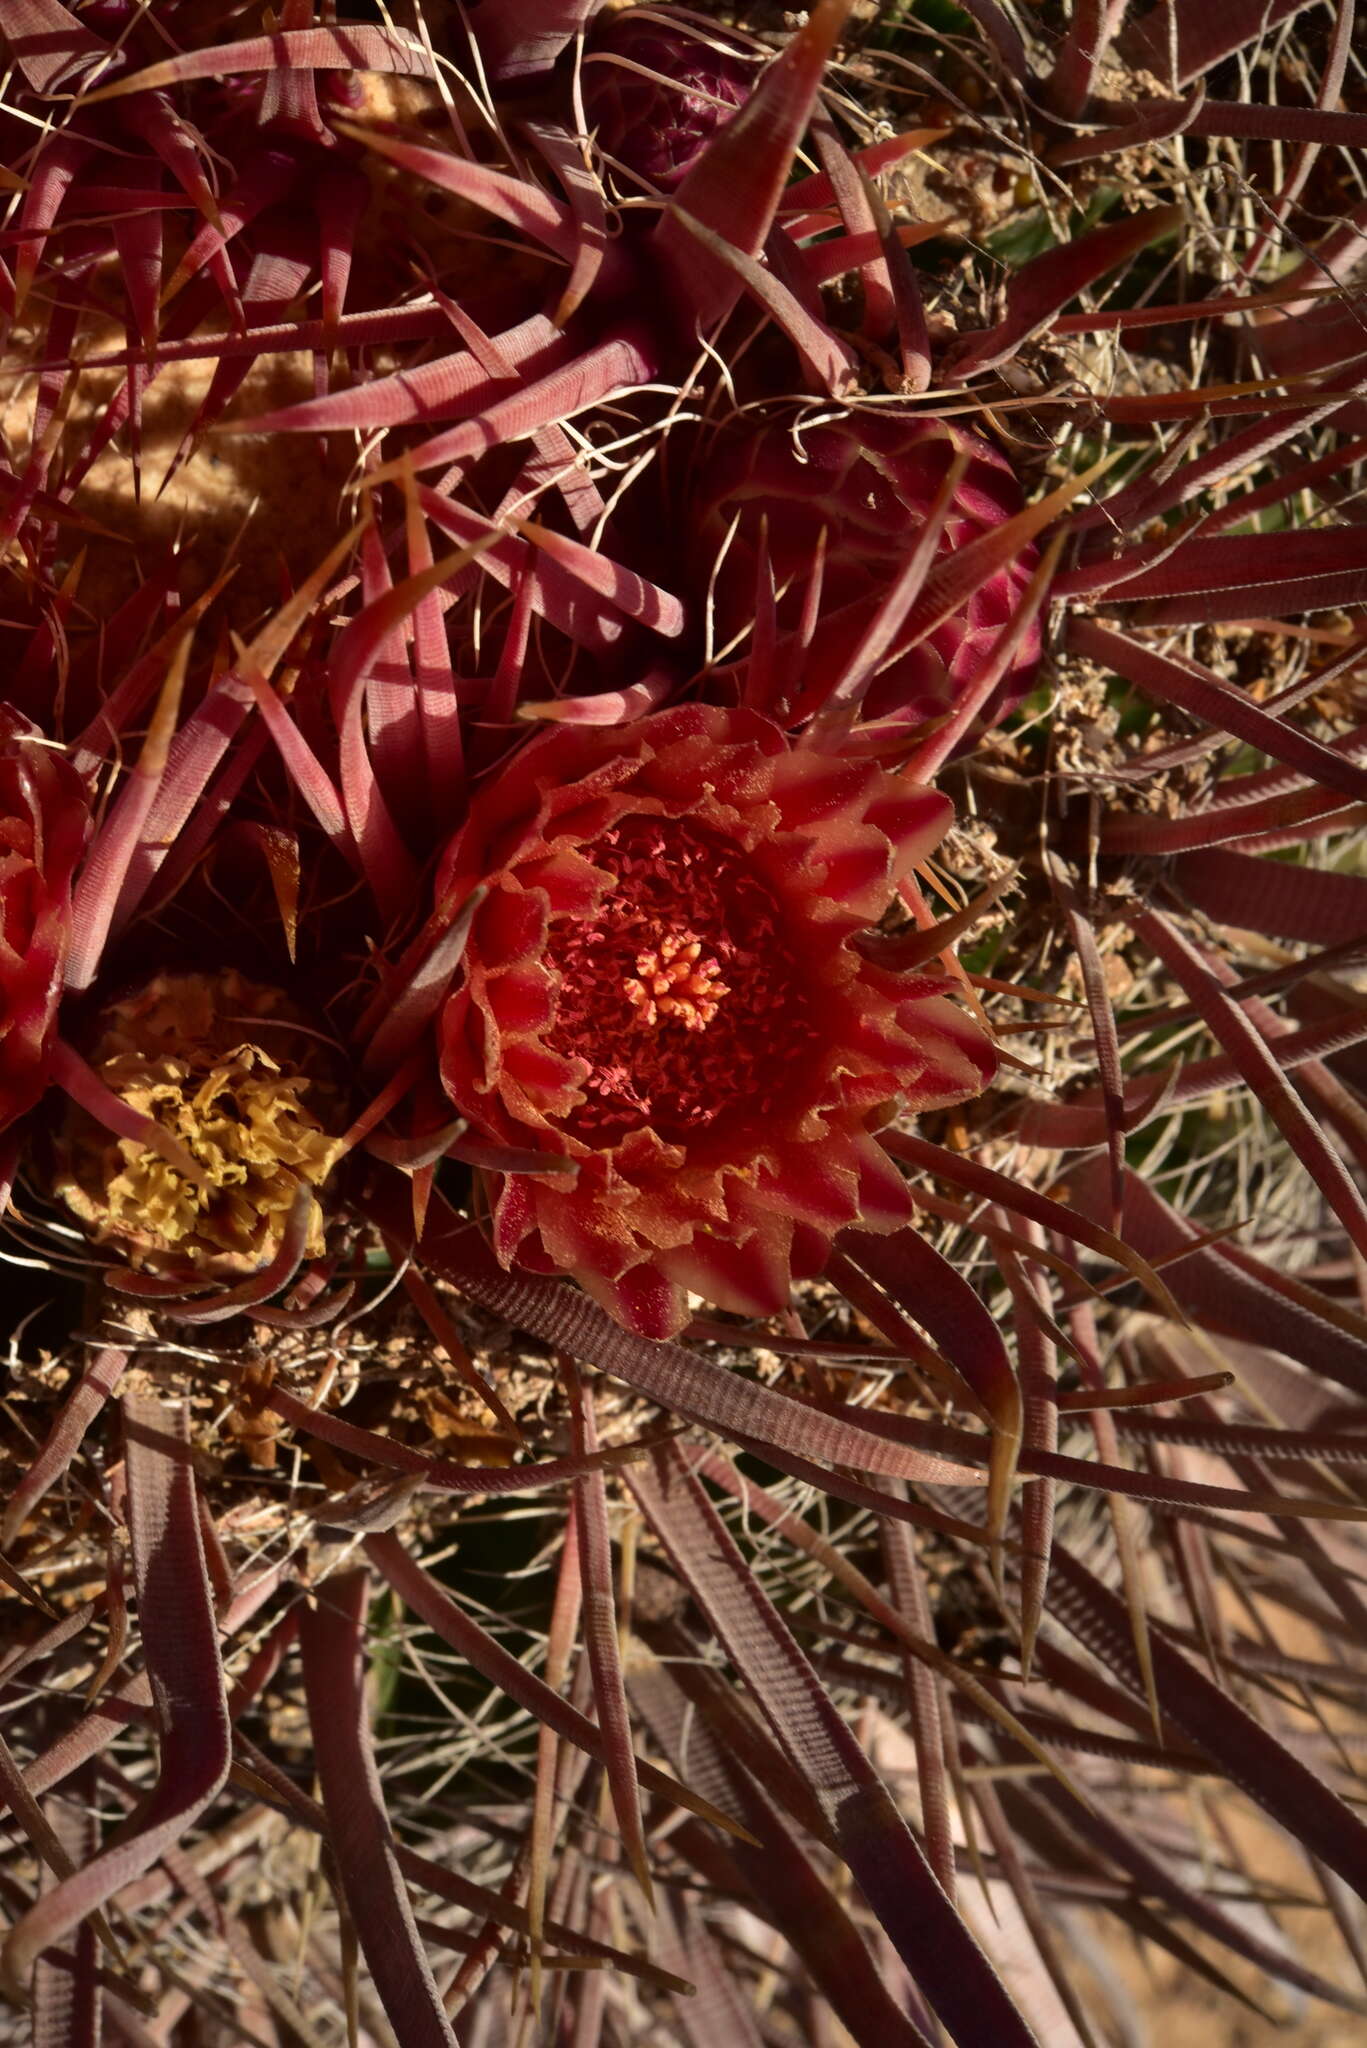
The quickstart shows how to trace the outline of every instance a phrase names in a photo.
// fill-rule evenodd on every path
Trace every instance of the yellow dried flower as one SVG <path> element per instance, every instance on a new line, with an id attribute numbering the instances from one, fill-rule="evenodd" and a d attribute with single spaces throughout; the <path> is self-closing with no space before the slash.
<path id="1" fill-rule="evenodd" d="M 116 1243 L 134 1265 L 157 1272 L 226 1277 L 253 1271 L 277 1251 L 301 1183 L 320 1189 L 334 1166 L 344 1121 L 339 1087 L 325 1050 L 281 991 L 254 983 L 232 969 L 216 973 L 159 974 L 135 994 L 106 1008 L 89 1062 L 106 1088 L 172 1134 L 203 1170 L 199 1181 L 140 1143 L 105 1130 L 91 1115 L 73 1105 L 61 1135 L 55 1189 L 99 1243 Z M 305 1256 L 323 1251 L 324 1211 L 314 1198 Z"/>

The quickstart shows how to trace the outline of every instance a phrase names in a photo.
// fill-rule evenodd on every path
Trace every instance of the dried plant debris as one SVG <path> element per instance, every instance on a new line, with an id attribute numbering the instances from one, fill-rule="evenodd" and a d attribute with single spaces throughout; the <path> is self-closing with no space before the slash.
<path id="1" fill-rule="evenodd" d="M 360 4 L 13 0 L 0 33 L 0 1235 L 9 1309 L 0 1403 L 0 2042 L 206 2048 L 664 2043 L 1089 2048 L 1173 2038 L 1325 2048 L 1359 2038 L 1367 2008 L 1363 1545 L 1367 1337 L 1367 721 L 1367 78 L 1353 3 L 697 6 L 534 0 Z"/>

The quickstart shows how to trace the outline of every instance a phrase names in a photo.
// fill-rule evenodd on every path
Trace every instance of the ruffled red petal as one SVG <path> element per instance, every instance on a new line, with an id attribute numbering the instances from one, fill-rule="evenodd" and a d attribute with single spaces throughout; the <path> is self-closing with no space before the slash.
<path id="1" fill-rule="evenodd" d="M 16 711 L 0 703 L 0 1129 L 30 1108 L 43 1092 L 72 927 L 72 879 L 87 840 L 89 822 L 86 789 L 69 766 Z"/>

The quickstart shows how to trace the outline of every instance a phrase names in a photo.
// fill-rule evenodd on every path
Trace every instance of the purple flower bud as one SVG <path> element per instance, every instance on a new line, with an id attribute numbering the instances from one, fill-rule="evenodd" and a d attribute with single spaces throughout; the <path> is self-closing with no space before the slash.
<path id="1" fill-rule="evenodd" d="M 780 635 L 797 629 L 815 566 L 823 553 L 820 617 L 804 666 L 795 709 L 798 717 L 818 707 L 846 656 L 905 566 L 955 456 L 968 457 L 941 536 L 938 559 L 962 550 L 1022 510 L 1021 490 L 1004 455 L 982 436 L 951 421 L 884 408 L 863 408 L 797 433 L 788 418 L 769 419 L 719 441 L 702 474 L 695 502 L 698 575 L 708 580 L 726 547 L 713 590 L 718 645 L 734 643 L 753 619 L 762 521 L 776 590 Z M 1031 544 L 985 576 L 964 603 L 922 637 L 911 622 L 897 638 L 863 705 L 865 716 L 921 726 L 952 711 L 979 676 L 1016 609 L 1039 556 Z M 1000 721 L 1032 687 L 1040 656 L 1040 631 L 1032 626 L 973 726 L 979 734 Z"/>
<path id="2" fill-rule="evenodd" d="M 685 24 L 674 27 L 630 13 L 611 18 L 595 35 L 585 58 L 583 91 L 587 122 L 605 153 L 664 191 L 676 188 L 702 149 L 748 96 L 754 78 L 753 67 Z"/>

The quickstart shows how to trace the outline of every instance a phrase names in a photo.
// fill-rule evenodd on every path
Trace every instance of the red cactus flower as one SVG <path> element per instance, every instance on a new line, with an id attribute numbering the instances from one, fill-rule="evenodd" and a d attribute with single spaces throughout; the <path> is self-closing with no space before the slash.
<path id="1" fill-rule="evenodd" d="M 904 567 L 956 455 L 968 458 L 940 538 L 939 559 L 964 548 L 1022 510 L 1022 494 L 1006 458 L 981 435 L 954 422 L 884 408 L 861 410 L 807 429 L 769 419 L 720 441 L 703 470 L 696 496 L 698 571 L 713 584 L 716 645 L 733 644 L 754 619 L 762 544 L 778 595 L 778 631 L 797 637 L 817 562 L 821 562 L 820 617 L 805 655 L 783 665 L 789 688 L 783 716 L 795 722 L 819 707 L 852 647 Z M 1000 633 L 1015 611 L 1039 557 L 1029 545 L 984 580 L 967 603 L 918 640 L 914 615 L 900 632 L 864 700 L 864 716 L 917 727 L 954 709 L 990 657 Z M 971 737 L 991 728 L 1029 692 L 1040 662 L 1040 631 L 1032 625 L 974 724 Z"/>
<path id="2" fill-rule="evenodd" d="M 450 1097 L 480 1133 L 500 1145 L 549 1154 L 550 1173 L 507 1172 L 496 1181 L 492 1242 L 503 1264 L 571 1274 L 632 1330 L 668 1336 L 686 1320 L 686 1289 L 743 1314 L 771 1314 L 787 1304 L 791 1280 L 820 1271 L 834 1233 L 849 1223 L 890 1230 L 909 1218 L 904 1183 L 870 1132 L 898 1099 L 918 1111 L 976 1095 L 995 1068 L 988 1041 L 948 998 L 943 980 L 877 966 L 854 942 L 888 908 L 897 880 L 939 841 L 952 815 L 947 798 L 868 764 L 791 747 L 775 724 L 749 711 L 686 705 L 617 729 L 564 728 L 538 739 L 482 792 L 442 863 L 439 894 L 449 903 L 487 887 L 469 938 L 466 984 L 447 1001 L 441 1022 L 441 1070 Z"/>
<path id="3" fill-rule="evenodd" d="M 0 1129 L 32 1106 L 46 1086 L 46 1062 L 62 991 L 64 962 L 71 933 L 71 882 L 87 838 L 88 816 L 85 789 L 69 765 L 40 738 L 34 728 L 9 706 L 0 705 Z"/>
<path id="4" fill-rule="evenodd" d="M 629 14 L 611 17 L 590 43 L 584 70 L 584 102 L 586 121 L 604 152 L 662 190 L 674 190 L 713 134 L 748 97 L 755 75 L 736 54 L 725 50 L 695 25 L 668 26 L 656 16 L 642 18 Z"/>

